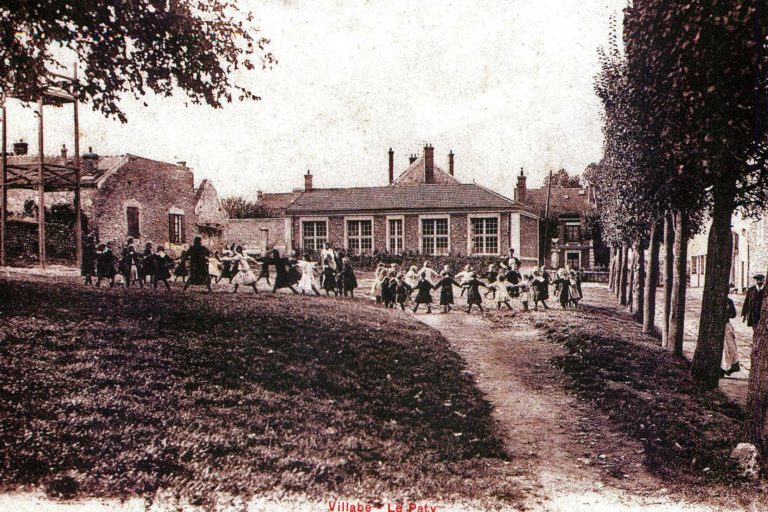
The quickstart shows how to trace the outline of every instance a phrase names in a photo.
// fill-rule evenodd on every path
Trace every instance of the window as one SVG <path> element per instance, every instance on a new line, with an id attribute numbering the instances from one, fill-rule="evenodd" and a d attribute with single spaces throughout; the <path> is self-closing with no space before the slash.
<path id="1" fill-rule="evenodd" d="M 347 220 L 347 249 L 353 254 L 358 254 L 371 253 L 373 248 L 372 224 L 372 220 Z"/>
<path id="2" fill-rule="evenodd" d="M 580 268 L 580 252 L 566 252 L 566 260 L 567 264 L 573 269 Z"/>
<path id="3" fill-rule="evenodd" d="M 135 238 L 140 238 L 139 210 L 139 207 L 129 206 L 126 208 L 127 222 L 127 228 L 128 236 Z"/>
<path id="4" fill-rule="evenodd" d="M 439 218 L 437 219 L 422 219 L 422 252 L 426 254 L 440 255 L 449 253 L 448 218 Z"/>
<path id="5" fill-rule="evenodd" d="M 327 225 L 326 221 L 302 221 L 302 237 L 304 250 L 319 251 L 323 248 L 323 244 L 327 242 Z"/>
<path id="6" fill-rule="evenodd" d="M 568 225 L 565 226 L 566 230 L 565 235 L 566 243 L 577 243 L 581 241 L 580 225 L 576 224 Z"/>
<path id="7" fill-rule="evenodd" d="M 691 274 L 697 274 L 697 268 L 698 256 L 695 256 L 691 257 Z"/>
<path id="8" fill-rule="evenodd" d="M 389 251 L 395 254 L 399 254 L 402 253 L 404 247 L 403 226 L 403 219 L 388 219 L 388 240 L 389 244 L 388 247 Z"/>
<path id="9" fill-rule="evenodd" d="M 498 218 L 493 217 L 487 218 L 470 218 L 470 224 L 471 250 L 472 254 L 498 254 Z"/>
<path id="10" fill-rule="evenodd" d="M 184 214 L 169 213 L 169 239 L 171 243 L 177 244 L 181 244 L 185 242 L 185 235 Z"/>

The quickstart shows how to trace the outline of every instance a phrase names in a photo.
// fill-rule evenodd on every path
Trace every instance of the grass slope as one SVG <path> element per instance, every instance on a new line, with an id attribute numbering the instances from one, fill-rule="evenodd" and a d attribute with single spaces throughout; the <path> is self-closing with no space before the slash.
<path id="1" fill-rule="evenodd" d="M 519 496 L 509 483 L 503 450 L 490 414 L 491 409 L 441 335 L 405 316 L 351 301 L 273 295 L 176 293 L 86 289 L 69 283 L 0 281 L 0 482 L 6 486 L 42 485 L 50 494 L 67 497 L 79 495 L 106 496 L 150 495 L 163 488 L 198 503 L 213 502 L 217 495 L 298 492 L 317 497 L 349 496 L 375 501 L 385 496 L 511 500 Z"/>

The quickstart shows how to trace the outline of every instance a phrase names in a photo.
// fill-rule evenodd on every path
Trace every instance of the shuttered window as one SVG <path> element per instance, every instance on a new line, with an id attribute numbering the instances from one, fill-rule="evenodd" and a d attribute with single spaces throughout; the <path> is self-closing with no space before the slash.
<path id="1" fill-rule="evenodd" d="M 178 244 L 186 243 L 185 237 L 184 214 L 173 214 L 172 212 L 169 216 L 169 239 L 171 243 Z"/>
<path id="2" fill-rule="evenodd" d="M 135 238 L 140 238 L 139 210 L 139 208 L 130 206 L 126 208 L 127 224 L 127 230 L 128 236 Z"/>

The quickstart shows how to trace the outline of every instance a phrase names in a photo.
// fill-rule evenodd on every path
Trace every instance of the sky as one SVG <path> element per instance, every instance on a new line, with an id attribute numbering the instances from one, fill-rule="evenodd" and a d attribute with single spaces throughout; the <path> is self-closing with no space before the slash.
<path id="1" fill-rule="evenodd" d="M 303 174 L 311 168 L 315 187 L 375 186 L 388 183 L 388 148 L 394 149 L 396 175 L 407 167 L 409 153 L 422 154 L 425 142 L 435 147 L 435 163 L 447 170 L 448 151 L 454 151 L 456 177 L 463 182 L 476 182 L 511 197 L 521 167 L 526 171 L 529 187 L 540 186 L 547 171 L 562 168 L 576 174 L 601 157 L 601 106 L 593 91 L 593 79 L 598 69 L 597 49 L 608 41 L 610 16 L 620 17 L 627 0 L 377 1 L 266 0 L 238 2 L 254 13 L 261 35 L 271 39 L 270 49 L 279 61 L 272 69 L 242 73 L 236 77 L 263 98 L 258 102 L 235 102 L 220 109 L 190 104 L 182 91 L 170 98 L 146 96 L 147 107 L 127 96 L 121 104 L 128 117 L 128 124 L 105 118 L 85 105 L 80 108 L 81 147 L 103 155 L 129 153 L 165 161 L 184 161 L 195 170 L 196 181 L 212 179 L 221 196 L 240 195 L 255 196 L 256 191 L 279 192 L 303 186 Z M 63 143 L 72 148 L 71 108 L 46 108 L 46 153 L 56 154 Z M 37 121 L 29 109 L 14 103 L 9 105 L 9 140 L 29 140 L 32 153 L 37 143 Z"/>

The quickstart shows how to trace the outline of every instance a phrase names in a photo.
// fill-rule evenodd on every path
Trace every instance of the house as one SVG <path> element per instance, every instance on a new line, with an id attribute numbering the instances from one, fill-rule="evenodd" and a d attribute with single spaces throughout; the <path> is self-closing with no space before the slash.
<path id="1" fill-rule="evenodd" d="M 768 224 L 764 219 L 754 220 L 734 216 L 732 220 L 731 232 L 732 236 L 732 261 L 730 271 L 730 283 L 739 290 L 745 290 L 754 283 L 752 279 L 754 274 L 759 273 L 765 274 L 768 269 Z M 707 268 L 708 239 L 711 222 L 706 221 L 702 232 L 694 236 L 688 243 L 688 260 L 687 265 L 688 283 L 691 288 L 704 287 Z"/>
<path id="2" fill-rule="evenodd" d="M 197 190 L 194 186 L 194 173 L 184 162 L 168 163 L 129 154 L 102 157 L 90 151 L 82 155 L 81 188 L 82 211 L 87 220 L 88 230 L 96 233 L 101 241 L 123 242 L 131 236 L 140 244 L 151 242 L 165 245 L 176 251 L 190 242 L 197 233 L 205 236 L 208 244 L 214 243 L 221 238 L 226 218 L 214 186 L 206 179 Z M 36 190 L 12 189 L 8 193 L 8 210 L 16 216 L 21 216 L 26 202 L 33 201 L 36 205 L 38 197 Z M 28 155 L 26 143 L 16 143 L 14 147 L 14 155 L 8 157 L 8 165 L 33 168 L 37 165 L 37 155 Z M 72 204 L 74 197 L 71 190 L 45 193 L 45 207 L 62 202 Z M 44 158 L 47 163 L 73 165 L 72 158 L 68 157 L 66 148 L 62 147 L 61 154 Z"/>
<path id="3" fill-rule="evenodd" d="M 527 189 L 526 184 L 526 176 L 521 169 L 514 193 L 515 200 L 531 207 L 543 218 L 549 201 L 549 217 L 556 217 L 556 227 L 549 233 L 544 233 L 545 229 L 541 230 L 541 248 L 549 247 L 549 259 L 547 263 L 557 268 L 569 265 L 574 268 L 594 269 L 608 266 L 609 254 L 601 239 L 587 224 L 587 216 L 596 209 L 596 200 L 594 191 L 591 187 L 577 188 L 544 187 L 536 189 Z"/>
<path id="4" fill-rule="evenodd" d="M 411 155 L 408 166 L 396 179 L 394 173 L 394 151 L 389 150 L 389 184 L 385 186 L 345 188 L 313 188 L 313 174 L 306 172 L 304 191 L 285 209 L 286 245 L 301 250 L 319 250 L 326 241 L 353 254 L 417 252 L 432 255 L 465 255 L 480 256 L 505 254 L 512 247 L 524 266 L 538 265 L 538 215 L 528 207 L 480 185 L 459 182 L 454 175 L 453 153 L 448 154 L 448 172 L 435 164 L 433 146 L 426 145 L 422 156 Z"/>

